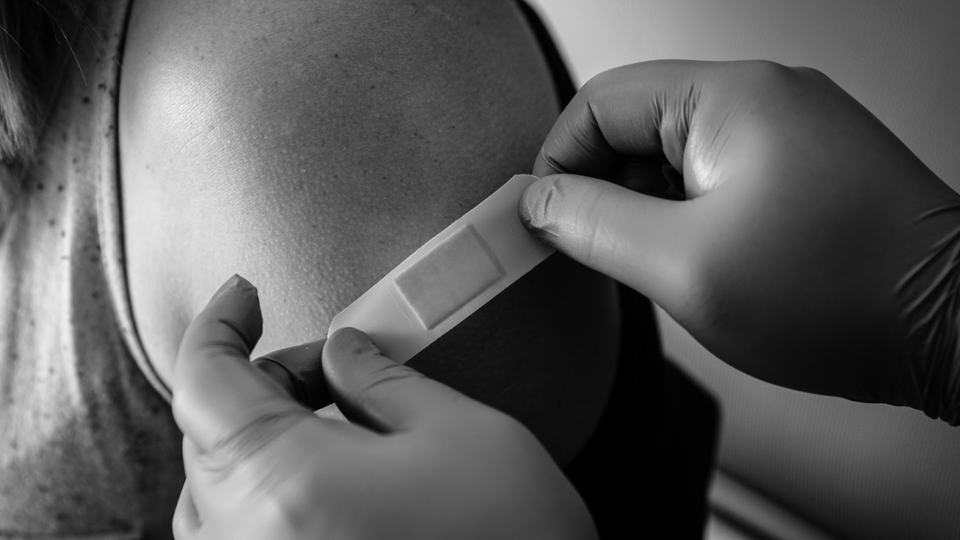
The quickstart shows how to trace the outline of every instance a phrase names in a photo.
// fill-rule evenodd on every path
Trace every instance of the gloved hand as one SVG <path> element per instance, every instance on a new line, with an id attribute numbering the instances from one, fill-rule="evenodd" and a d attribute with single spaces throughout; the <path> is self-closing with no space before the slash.
<path id="1" fill-rule="evenodd" d="M 782 386 L 861 401 L 908 405 L 957 425 L 960 421 L 960 365 L 958 358 L 958 266 L 960 262 L 960 198 L 869 112 L 822 73 L 806 68 L 790 68 L 767 62 L 699 62 L 665 61 L 630 65 L 604 72 L 588 82 L 563 112 L 544 143 L 532 173 L 543 178 L 526 190 L 518 211 L 531 232 L 570 257 L 627 284 L 655 301 L 719 358 L 749 374 Z M 650 196 L 667 184 L 663 177 L 679 179 L 682 202 Z"/>
<path id="2" fill-rule="evenodd" d="M 393 539 L 596 538 L 592 521 L 581 499 L 530 432 L 514 420 L 382 356 L 364 333 L 350 328 L 336 332 L 322 349 L 322 365 L 333 400 L 355 424 L 320 418 L 292 400 L 284 389 L 248 363 L 249 353 L 261 335 L 262 321 L 256 289 L 237 275 L 225 284 L 186 330 L 174 369 L 173 412 L 184 435 L 184 464 L 187 477 L 174 518 L 173 528 L 177 539 L 389 538 Z"/>

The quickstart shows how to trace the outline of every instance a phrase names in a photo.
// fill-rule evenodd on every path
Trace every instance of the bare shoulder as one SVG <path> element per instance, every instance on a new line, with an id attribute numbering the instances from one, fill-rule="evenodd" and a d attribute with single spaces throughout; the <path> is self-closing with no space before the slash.
<path id="1" fill-rule="evenodd" d="M 125 46 L 120 91 L 120 147 L 127 268 L 134 315 L 148 353 L 163 377 L 168 373 L 185 326 L 227 276 L 239 272 L 260 287 L 265 323 L 259 352 L 322 336 L 331 317 L 414 249 L 515 173 L 527 171 L 557 111 L 547 70 L 536 45 L 512 2 L 277 1 L 209 0 L 138 0 L 134 5 Z"/>

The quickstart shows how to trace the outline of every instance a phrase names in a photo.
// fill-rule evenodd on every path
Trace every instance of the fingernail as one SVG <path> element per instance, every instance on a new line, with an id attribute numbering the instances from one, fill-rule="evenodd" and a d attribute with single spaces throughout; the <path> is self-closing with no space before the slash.
<path id="1" fill-rule="evenodd" d="M 355 355 L 359 355 L 371 353 L 381 354 L 380 350 L 370 338 L 367 334 L 355 328 L 349 327 L 338 329 L 328 340 L 326 346 L 332 347 L 334 351 Z"/>
<path id="2" fill-rule="evenodd" d="M 229 294 L 241 291 L 250 292 L 256 294 L 257 290 L 251 283 L 238 274 L 235 274 L 222 284 L 213 297 L 213 299 Z"/>
<path id="3" fill-rule="evenodd" d="M 541 189 L 539 186 L 540 180 L 527 187 L 521 196 L 518 206 L 518 211 L 520 220 L 524 227 L 529 229 L 537 227 L 533 222 L 533 209 L 536 205 L 540 194 Z"/>
<path id="4" fill-rule="evenodd" d="M 551 205 L 557 205 L 557 199 L 560 195 L 555 182 L 556 177 L 544 177 L 528 187 L 522 196 L 519 207 L 519 214 L 521 222 L 529 234 L 538 240 L 550 246 L 557 247 L 558 237 L 556 230 L 556 224 L 551 221 L 557 218 L 549 214 L 555 211 Z"/>
<path id="5" fill-rule="evenodd" d="M 532 233 L 543 227 L 546 222 L 548 208 L 555 193 L 555 184 L 551 178 L 546 177 L 536 181 L 525 190 L 521 198 L 519 206 L 519 213 L 521 221 L 526 228 Z"/>

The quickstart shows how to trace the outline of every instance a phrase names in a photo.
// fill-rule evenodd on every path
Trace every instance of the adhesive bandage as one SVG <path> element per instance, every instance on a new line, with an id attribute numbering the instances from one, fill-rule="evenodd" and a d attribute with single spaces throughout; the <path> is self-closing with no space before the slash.
<path id="1" fill-rule="evenodd" d="M 366 332 L 385 355 L 403 364 L 469 316 L 549 256 L 554 250 L 531 237 L 519 220 L 517 207 L 523 191 L 538 178 L 530 175 L 516 175 L 489 197 L 423 245 L 349 306 L 334 317 L 328 331 L 328 337 L 338 328 L 353 327 Z"/>

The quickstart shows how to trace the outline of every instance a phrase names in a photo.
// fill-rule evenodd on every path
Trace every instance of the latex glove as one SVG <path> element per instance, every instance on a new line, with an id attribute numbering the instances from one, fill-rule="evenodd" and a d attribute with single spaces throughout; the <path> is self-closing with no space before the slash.
<path id="1" fill-rule="evenodd" d="M 289 394 L 248 362 L 249 352 L 260 337 L 262 321 L 255 287 L 235 275 L 188 326 L 174 370 L 173 412 L 184 434 L 184 464 L 187 477 L 174 517 L 173 530 L 178 539 L 248 538 L 289 539 L 345 538 L 390 539 L 596 538 L 592 522 L 582 500 L 530 432 L 514 420 L 382 356 L 365 334 L 352 328 L 336 332 L 323 348 L 322 364 L 333 398 L 354 424 L 319 418 L 289 398 Z"/>
<path id="2" fill-rule="evenodd" d="M 326 407 L 332 403 L 322 371 L 321 354 L 326 341 L 325 337 L 317 341 L 283 349 L 266 354 L 252 361 L 251 364 L 283 388 L 289 397 L 310 410 L 316 410 Z"/>
<path id="3" fill-rule="evenodd" d="M 630 286 L 659 304 L 711 352 L 740 370 L 779 385 L 863 401 L 908 405 L 957 425 L 960 420 L 960 364 L 958 360 L 958 268 L 960 258 L 960 199 L 875 117 L 822 73 L 806 68 L 790 68 L 767 62 L 720 63 L 665 61 L 630 65 L 604 72 L 587 83 L 562 114 L 545 140 L 532 173 L 544 178 L 527 189 L 518 210 L 531 232 L 567 255 Z M 596 178 L 610 178 L 649 192 L 666 181 L 659 173 L 662 159 L 681 181 L 687 201 L 672 201 L 648 196 Z"/>

